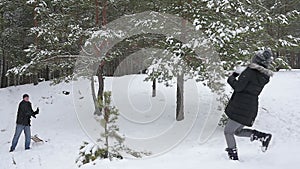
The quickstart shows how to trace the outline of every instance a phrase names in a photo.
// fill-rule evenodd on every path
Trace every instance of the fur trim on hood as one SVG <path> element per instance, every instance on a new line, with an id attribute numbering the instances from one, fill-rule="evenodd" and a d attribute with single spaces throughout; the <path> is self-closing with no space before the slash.
<path id="1" fill-rule="evenodd" d="M 255 63 L 250 63 L 248 67 L 252 69 L 255 69 L 264 74 L 271 77 L 272 75 L 273 77 L 273 72 L 271 70 L 267 69 L 262 66 L 259 65 Z"/>

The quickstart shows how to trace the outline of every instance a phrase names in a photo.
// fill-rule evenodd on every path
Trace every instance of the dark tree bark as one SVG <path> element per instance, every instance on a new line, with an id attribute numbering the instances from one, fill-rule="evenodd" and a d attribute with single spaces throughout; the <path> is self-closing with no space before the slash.
<path id="1" fill-rule="evenodd" d="M 37 11 L 35 10 L 37 6 L 36 3 L 34 9 L 33 13 L 34 19 L 33 17 L 34 27 L 38 27 L 37 13 Z M 38 35 L 36 35 L 35 38 L 35 45 L 38 46 Z"/>
<path id="2" fill-rule="evenodd" d="M 0 89 L 2 87 L 2 83 L 3 71 L 3 57 L 4 56 L 0 55 Z"/>
<path id="3" fill-rule="evenodd" d="M 102 115 L 101 110 L 98 105 L 98 102 L 96 94 L 94 81 L 94 77 L 92 74 L 91 79 L 91 87 L 92 95 L 95 107 L 94 115 L 100 115 L 98 116 Z"/>
<path id="4" fill-rule="evenodd" d="M 177 89 L 176 93 L 177 97 L 176 106 L 176 120 L 178 121 L 182 121 L 184 118 L 184 76 L 183 72 L 180 72 L 177 77 Z M 183 41 L 185 37 L 185 32 L 184 32 L 186 25 L 186 20 L 183 19 L 182 22 L 182 32 L 181 41 Z M 180 0 L 179 2 L 182 7 L 183 3 L 183 2 Z M 191 0 L 188 0 L 188 3 L 191 3 Z"/>
<path id="5" fill-rule="evenodd" d="M 107 23 L 107 0 L 104 0 L 103 4 L 102 13 L 102 25 L 104 28 Z"/>
<path id="6" fill-rule="evenodd" d="M 95 0 L 95 22 L 96 26 L 99 26 L 99 0 Z"/>
<path id="7" fill-rule="evenodd" d="M 177 97 L 176 114 L 176 120 L 179 121 L 183 120 L 184 118 L 184 81 L 183 77 L 184 77 L 181 73 L 179 76 L 178 74 L 177 81 L 177 89 L 176 94 L 177 92 Z"/>
<path id="8" fill-rule="evenodd" d="M 104 84 L 103 69 L 103 65 L 100 65 L 98 70 L 97 73 L 98 80 L 99 84 L 98 97 L 101 96 L 102 98 L 104 89 Z"/>
<path id="9" fill-rule="evenodd" d="M 297 55 L 297 61 L 298 59 L 297 66 L 297 67 L 295 68 L 300 69 L 300 51 Z"/>
<path id="10" fill-rule="evenodd" d="M 38 75 L 39 74 L 35 73 L 33 75 L 33 83 L 34 85 L 38 85 Z"/>
<path id="11" fill-rule="evenodd" d="M 99 100 L 103 102 L 104 85 L 104 81 L 103 72 L 105 61 L 102 61 L 99 66 L 97 70 L 98 84 L 99 82 L 98 95 L 97 93 L 98 98 L 97 102 Z M 107 0 L 104 0 L 103 4 L 102 13 L 102 25 L 105 29 L 105 25 L 107 24 L 106 12 L 107 8 Z M 97 115 L 101 115 L 103 110 L 99 109 L 95 111 L 96 116 Z M 95 2 L 97 7 L 99 2 L 96 0 Z M 96 18 L 96 26 L 98 23 L 97 19 Z M 105 46 L 107 44 L 100 44 Z M 96 15 L 98 15 L 97 13 L 97 9 L 96 11 Z M 100 46 L 100 50 L 102 47 L 103 46 Z M 97 18 L 97 16 L 95 17 Z"/>
<path id="12" fill-rule="evenodd" d="M 45 79 L 46 81 L 50 80 L 51 76 L 51 75 L 48 65 L 47 65 L 45 69 Z"/>
<path id="13" fill-rule="evenodd" d="M 102 64 L 104 63 L 100 64 L 98 69 L 97 72 L 98 81 L 99 85 L 97 97 L 99 99 L 96 99 L 96 101 L 100 101 L 103 102 L 104 85 L 103 69 L 104 65 L 105 64 Z M 102 110 L 97 108 L 94 114 L 96 115 L 100 115 L 102 114 Z M 98 105 L 97 103 L 96 105 Z"/>
<path id="14" fill-rule="evenodd" d="M 156 97 L 156 79 L 153 79 L 152 88 L 152 97 Z"/>
<path id="15" fill-rule="evenodd" d="M 4 51 L 3 53 L 2 62 L 1 79 L 2 79 L 1 82 L 1 87 L 4 88 L 2 87 L 7 87 L 8 85 L 8 77 L 6 75 L 7 67 L 7 63 Z"/>

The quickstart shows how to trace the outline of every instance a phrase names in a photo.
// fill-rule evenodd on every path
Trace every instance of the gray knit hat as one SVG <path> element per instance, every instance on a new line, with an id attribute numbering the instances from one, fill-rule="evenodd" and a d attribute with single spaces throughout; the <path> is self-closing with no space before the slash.
<path id="1" fill-rule="evenodd" d="M 264 50 L 260 50 L 256 52 L 252 59 L 252 63 L 255 63 L 267 68 L 267 66 L 268 68 L 273 60 L 273 55 L 271 50 L 270 49 L 266 49 Z"/>

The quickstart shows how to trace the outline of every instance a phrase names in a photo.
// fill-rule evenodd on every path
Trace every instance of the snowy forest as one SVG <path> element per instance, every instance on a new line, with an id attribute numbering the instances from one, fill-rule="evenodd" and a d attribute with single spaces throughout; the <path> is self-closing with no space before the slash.
<path id="1" fill-rule="evenodd" d="M 20 0 L 12 1 L 1 0 L 0 5 L 1 16 L 0 67 L 0 81 L 1 87 L 31 83 L 37 83 L 40 79 L 60 81 L 71 80 L 75 61 L 87 39 L 95 32 L 104 28 L 106 24 L 123 16 L 148 11 L 153 11 L 170 14 L 182 17 L 192 23 L 198 29 L 205 33 L 207 37 L 211 40 L 221 59 L 225 70 L 231 70 L 236 62 L 244 63 L 248 61 L 255 50 L 268 46 L 275 52 L 274 68 L 299 68 L 300 21 L 299 16 L 300 3 L 296 0 L 257 0 L 253 1 L 245 0 L 151 0 L 67 0 L 32 0 L 24 1 Z M 154 34 L 142 34 L 127 39 L 118 44 L 110 54 L 112 59 L 104 65 L 104 76 L 111 76 L 115 72 L 116 66 L 127 56 L 144 47 L 153 47 L 166 48 L 166 36 Z"/>
<path id="2" fill-rule="evenodd" d="M 0 0 L 0 101 L 2 105 L 0 109 L 0 169 L 22 168 L 64 169 L 82 168 L 86 169 L 103 168 L 145 169 L 162 168 L 171 169 L 220 168 L 229 169 L 236 168 L 251 169 L 256 168 L 269 169 L 295 168 L 299 165 L 300 119 L 299 105 L 300 99 L 300 0 L 13 0 Z"/>

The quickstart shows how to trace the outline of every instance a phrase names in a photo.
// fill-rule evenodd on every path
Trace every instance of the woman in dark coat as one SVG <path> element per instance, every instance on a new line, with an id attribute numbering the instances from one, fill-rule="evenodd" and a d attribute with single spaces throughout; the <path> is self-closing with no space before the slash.
<path id="1" fill-rule="evenodd" d="M 262 150 L 265 151 L 266 150 L 271 139 L 272 135 L 250 129 L 245 129 L 244 126 L 249 126 L 250 128 L 253 124 L 257 115 L 258 107 L 258 97 L 264 87 L 269 81 L 269 78 L 274 74 L 268 68 L 272 60 L 272 53 L 269 49 L 261 51 L 256 52 L 255 56 L 253 57 L 252 62 L 241 74 L 235 72 L 229 77 L 227 81 L 234 90 L 234 91 L 225 110 L 225 112 L 229 119 L 225 127 L 224 132 L 226 140 L 228 147 L 225 149 L 228 153 L 230 159 L 234 160 L 238 160 L 238 157 L 236 143 L 234 135 L 242 137 L 250 137 L 250 141 L 258 140 L 262 142 Z"/>

